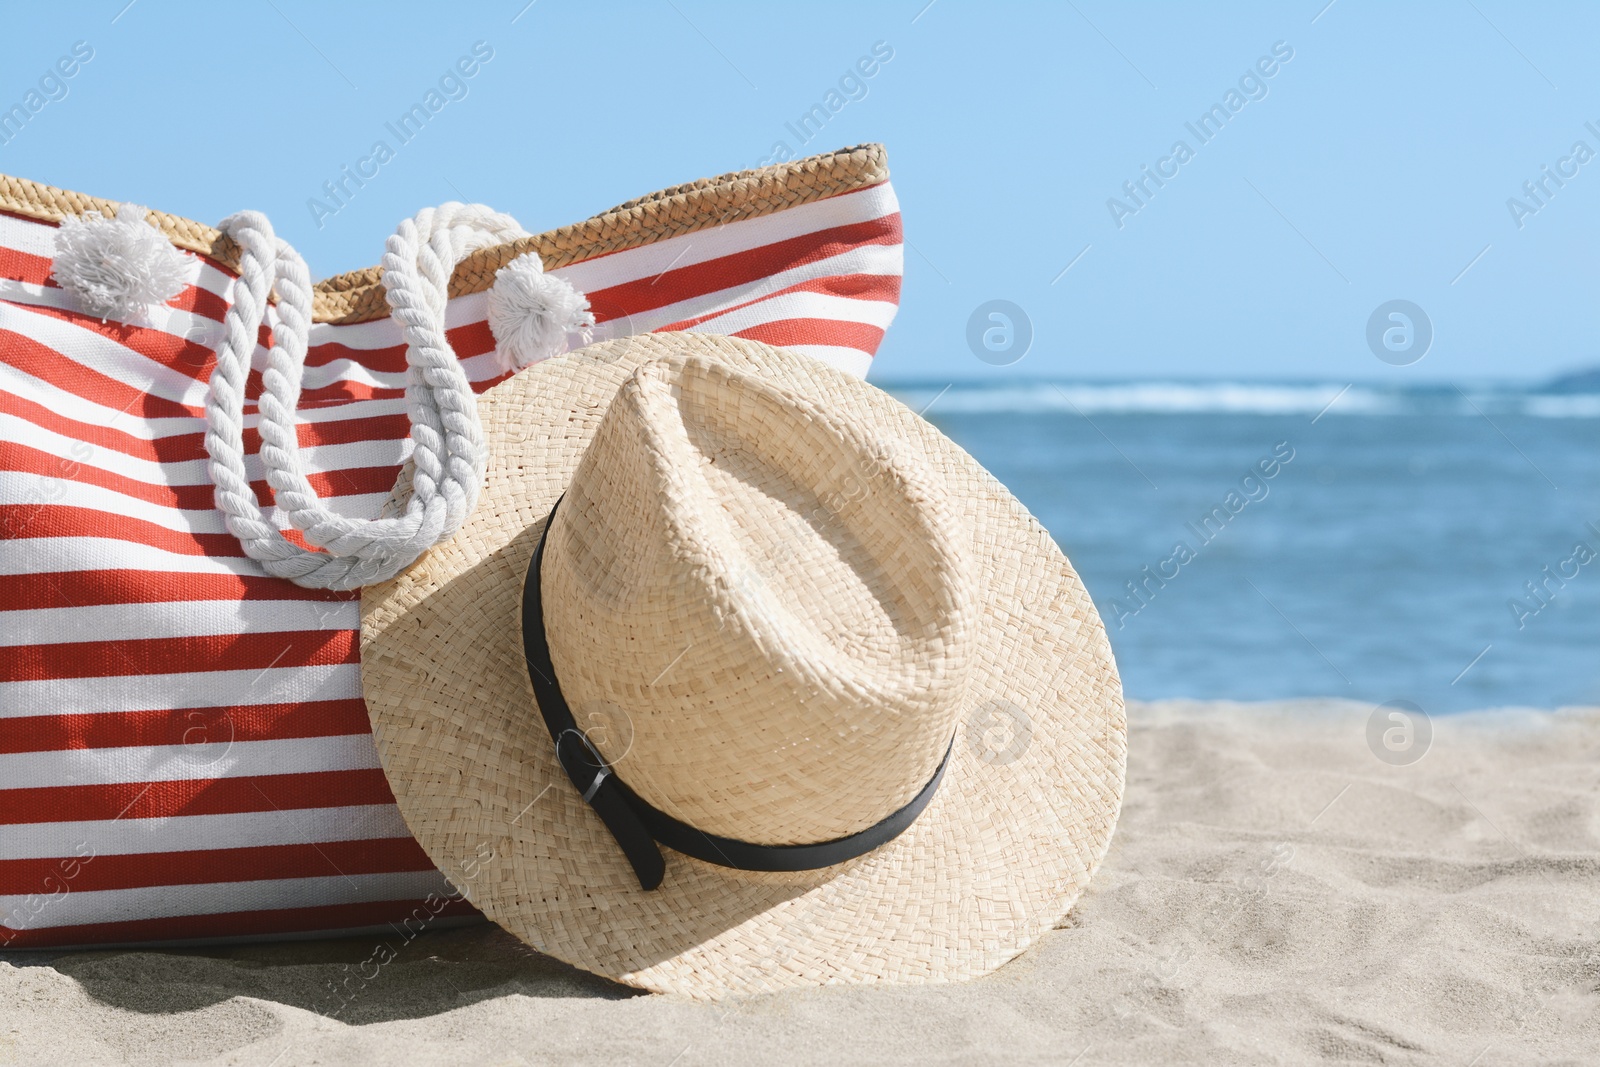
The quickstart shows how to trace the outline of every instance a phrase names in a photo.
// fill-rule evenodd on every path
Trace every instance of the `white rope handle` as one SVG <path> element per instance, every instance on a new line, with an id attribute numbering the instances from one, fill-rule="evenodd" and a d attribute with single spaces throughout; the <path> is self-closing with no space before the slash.
<path id="1" fill-rule="evenodd" d="M 528 236 L 513 219 L 481 205 L 447 203 L 403 222 L 385 246 L 383 282 L 393 317 L 402 325 L 407 343 L 407 394 L 415 472 L 411 491 L 398 515 L 372 520 L 349 519 L 327 508 L 308 481 L 300 456 L 295 421 L 310 328 L 312 287 L 305 261 L 274 233 L 264 214 L 247 210 L 224 220 L 220 227 L 241 247 L 240 270 L 206 404 L 206 441 L 218 509 L 246 552 L 270 573 L 309 588 L 349 589 L 393 577 L 433 545 L 455 534 L 476 503 L 487 459 L 474 393 L 446 337 L 444 323 L 449 278 L 458 262 L 475 249 Z M 259 408 L 260 455 L 279 506 L 292 525 L 323 552 L 308 551 L 288 541 L 262 511 L 246 475 L 242 407 L 251 358 L 275 283 L 279 318 L 268 353 Z"/>

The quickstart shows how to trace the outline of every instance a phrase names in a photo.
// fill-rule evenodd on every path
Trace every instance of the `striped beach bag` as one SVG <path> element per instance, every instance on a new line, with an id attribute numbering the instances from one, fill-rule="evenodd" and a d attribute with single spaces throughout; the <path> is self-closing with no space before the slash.
<path id="1" fill-rule="evenodd" d="M 244 545 L 234 510 L 220 511 L 214 430 L 219 352 L 238 363 L 236 506 L 263 516 L 273 540 L 319 562 L 327 555 L 284 514 L 288 493 L 269 486 L 261 457 L 263 377 L 298 314 L 304 353 L 288 430 L 308 487 L 338 517 L 370 520 L 390 513 L 398 472 L 414 466 L 413 337 L 388 289 L 400 275 L 392 264 L 309 284 L 292 300 L 286 274 L 248 317 L 249 303 L 269 291 L 251 269 L 250 242 L 199 223 L 0 176 L 0 949 L 326 935 L 477 918 L 471 904 L 408 834 L 378 763 L 359 686 L 359 588 L 299 585 Z M 867 146 L 674 187 L 549 233 L 486 239 L 433 279 L 449 371 L 479 393 L 514 373 L 494 311 L 497 274 L 525 259 L 587 299 L 587 312 L 558 348 L 656 330 L 706 331 L 787 347 L 863 375 L 898 304 L 902 258 L 900 219 L 881 147 Z M 90 224 L 127 223 L 122 238 L 156 243 L 171 294 L 133 313 L 108 312 L 77 242 Z"/>

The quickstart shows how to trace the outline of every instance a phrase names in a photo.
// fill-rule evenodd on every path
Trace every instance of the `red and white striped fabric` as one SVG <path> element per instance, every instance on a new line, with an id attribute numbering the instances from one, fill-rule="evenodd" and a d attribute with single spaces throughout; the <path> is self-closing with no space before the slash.
<path id="1" fill-rule="evenodd" d="M 0 948 L 301 935 L 374 929 L 423 913 L 441 920 L 474 915 L 407 833 L 377 761 L 359 686 L 358 595 L 310 591 L 266 576 L 229 535 L 214 507 L 203 442 L 205 390 L 234 276 L 212 262 L 189 254 L 190 287 L 140 326 L 104 322 L 75 310 L 73 299 L 50 280 L 54 226 L 0 213 Z M 556 271 L 590 296 L 604 337 L 658 330 L 712 331 L 787 346 L 863 375 L 897 306 L 903 254 L 898 204 L 887 183 L 580 262 Z M 298 433 L 316 490 L 349 516 L 376 516 L 409 449 L 401 331 L 389 320 L 313 327 Z M 484 293 L 452 300 L 446 320 L 454 347 L 479 392 L 497 382 Z M 246 426 L 253 425 L 259 375 L 252 375 Z M 257 463 L 257 494 L 271 500 Z"/>

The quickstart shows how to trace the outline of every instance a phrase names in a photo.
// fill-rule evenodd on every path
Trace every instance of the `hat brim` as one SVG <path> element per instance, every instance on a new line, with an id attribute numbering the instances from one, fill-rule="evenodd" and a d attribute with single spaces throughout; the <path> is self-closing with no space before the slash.
<path id="1" fill-rule="evenodd" d="M 363 687 L 381 763 L 408 827 L 437 866 L 485 914 L 535 948 L 584 969 L 640 988 L 706 998 L 836 982 L 953 980 L 990 972 L 1058 923 L 1082 892 L 1108 847 L 1124 790 L 1126 723 L 1120 682 L 1102 622 L 1076 573 L 1040 523 L 972 457 L 888 394 L 809 357 L 726 336 L 651 334 L 600 344 L 532 366 L 483 394 L 478 404 L 490 454 L 485 489 L 464 528 L 392 581 L 365 588 L 360 619 Z M 656 357 L 701 354 L 768 378 L 907 445 L 944 478 L 968 528 L 983 614 L 965 705 L 945 779 L 927 809 L 903 835 L 866 856 L 819 871 L 758 874 L 719 867 L 665 849 L 666 877 L 658 889 L 643 892 L 624 855 L 560 768 L 528 680 L 521 638 L 520 607 L 525 571 L 550 513 L 618 388 L 636 368 Z"/>

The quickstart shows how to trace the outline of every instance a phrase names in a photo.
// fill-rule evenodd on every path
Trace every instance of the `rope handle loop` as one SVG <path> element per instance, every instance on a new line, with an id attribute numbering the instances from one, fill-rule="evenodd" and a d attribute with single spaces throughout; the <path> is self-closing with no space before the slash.
<path id="1" fill-rule="evenodd" d="M 394 514 L 372 520 L 346 518 L 328 507 L 309 483 L 295 425 L 311 324 L 312 284 L 304 259 L 286 242 L 277 238 L 265 214 L 248 210 L 229 217 L 220 226 L 241 248 L 239 274 L 206 400 L 206 444 L 217 506 L 246 553 L 273 575 L 306 587 L 346 590 L 393 577 L 432 546 L 454 535 L 473 509 L 483 481 L 487 455 L 474 392 L 445 334 L 449 279 L 456 265 L 473 250 L 529 236 L 512 218 L 483 206 L 450 202 L 403 221 L 386 243 L 382 281 L 393 318 L 402 326 L 407 348 L 406 393 L 414 471 L 411 487 Z M 243 406 L 252 356 L 273 290 L 278 295 L 277 320 L 267 352 L 259 404 L 260 457 L 279 509 L 317 552 L 292 544 L 263 512 L 246 474 Z"/>

